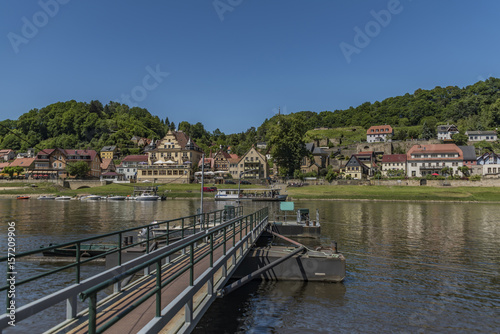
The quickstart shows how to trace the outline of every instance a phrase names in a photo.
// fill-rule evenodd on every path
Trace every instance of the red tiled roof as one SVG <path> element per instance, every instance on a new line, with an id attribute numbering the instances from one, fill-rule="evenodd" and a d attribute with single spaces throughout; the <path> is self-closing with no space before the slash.
<path id="1" fill-rule="evenodd" d="M 392 133 L 393 130 L 391 126 L 389 125 L 380 125 L 378 126 L 372 126 L 367 130 L 367 134 L 387 134 Z"/>
<path id="2" fill-rule="evenodd" d="M 113 159 L 107 158 L 103 159 L 102 158 L 102 162 L 100 166 L 102 170 L 108 169 L 110 165 L 113 161 Z"/>
<path id="3" fill-rule="evenodd" d="M 9 165 L 15 167 L 13 166 L 27 167 L 31 165 L 35 160 L 35 158 L 17 158 Z"/>
<path id="4" fill-rule="evenodd" d="M 121 161 L 140 162 L 147 162 L 148 160 L 148 156 L 146 155 L 128 155 Z"/>
<path id="5" fill-rule="evenodd" d="M 388 155 L 383 155 L 382 159 L 382 163 L 388 163 L 401 162 L 405 162 L 407 161 L 407 157 L 406 154 L 392 154 Z"/>
<path id="6" fill-rule="evenodd" d="M 411 156 L 413 154 L 428 154 L 451 153 L 457 153 L 459 159 L 463 159 L 463 153 L 457 145 L 453 144 L 431 144 L 429 145 L 414 145 L 407 153 L 407 160 L 415 160 L 415 158 L 412 159 Z M 450 158 L 440 158 L 438 159 L 450 159 Z M 429 159 L 427 158 L 417 158 L 420 159 Z M 451 158 L 452 160 L 457 158 Z"/>

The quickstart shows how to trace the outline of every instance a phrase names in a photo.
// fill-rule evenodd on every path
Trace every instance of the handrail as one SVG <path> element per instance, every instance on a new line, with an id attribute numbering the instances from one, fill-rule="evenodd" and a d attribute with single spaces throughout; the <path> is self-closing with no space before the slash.
<path id="1" fill-rule="evenodd" d="M 198 236 L 185 243 L 179 245 L 162 254 L 155 257 L 80 293 L 80 299 L 84 301 L 89 298 L 89 333 L 100 333 L 107 329 L 144 302 L 153 295 L 156 295 L 156 316 L 160 317 L 161 293 L 161 289 L 168 285 L 185 272 L 189 270 L 190 274 L 189 285 L 193 287 L 194 281 L 193 273 L 194 271 L 194 265 L 206 257 L 210 255 L 210 266 L 213 267 L 213 251 L 223 245 L 223 254 L 226 255 L 226 243 L 231 240 L 234 248 L 236 233 L 240 232 L 240 241 L 244 229 L 246 233 L 253 230 L 254 226 L 258 225 L 264 218 L 268 216 L 268 208 L 266 207 L 254 213 L 244 216 L 239 217 L 223 224 L 211 228 L 205 232 L 200 232 Z M 102 290 L 113 285 L 128 276 L 132 275 L 145 269 L 156 264 L 156 273 L 155 273 L 157 285 L 132 305 L 122 312 L 98 328 L 96 324 L 97 308 L 97 293 Z M 185 266 L 164 282 L 161 281 L 162 270 L 161 269 L 161 261 L 179 251 L 188 248 L 189 246 L 189 264 Z M 194 249 L 198 242 L 204 239 L 209 239 L 208 245 L 203 246 L 208 249 L 194 258 Z M 214 247 L 214 237 L 221 239 L 217 246 Z M 239 225 L 239 229 L 235 230 L 237 225 Z M 223 234 L 219 235 L 221 231 Z"/>
<path id="2" fill-rule="evenodd" d="M 150 245 L 158 239 L 165 238 L 168 246 L 170 237 L 174 233 L 181 233 L 182 237 L 189 231 L 206 227 L 210 221 L 218 222 L 222 223 L 227 217 L 238 216 L 242 215 L 243 207 L 239 206 L 234 208 L 234 212 L 226 212 L 226 209 L 222 209 L 169 220 L 159 221 L 154 225 L 161 226 L 166 226 L 166 232 L 152 238 L 148 232 L 145 240 L 139 241 L 126 245 L 122 243 L 124 234 L 150 228 L 151 224 L 144 225 L 115 232 L 112 232 L 97 236 L 80 239 L 65 243 L 28 251 L 16 254 L 16 261 L 27 256 L 38 254 L 55 249 L 75 245 L 76 251 L 75 262 L 69 264 L 16 282 L 16 287 L 67 269 L 76 267 L 76 283 L 80 283 L 80 266 L 84 264 L 99 258 L 103 258 L 107 255 L 115 253 L 119 253 L 119 261 L 118 265 L 121 265 L 121 252 L 129 248 L 146 243 L 146 252 L 149 253 Z M 118 243 L 116 249 L 111 250 L 102 254 L 87 258 L 81 259 L 80 255 L 83 251 L 80 246 L 84 243 L 111 237 L 118 236 Z M 181 224 L 181 229 L 172 230 L 171 227 L 174 223 Z M 0 263 L 5 262 L 8 266 L 8 256 L 0 257 Z M 0 287 L 0 292 L 10 289 L 8 284 Z"/>

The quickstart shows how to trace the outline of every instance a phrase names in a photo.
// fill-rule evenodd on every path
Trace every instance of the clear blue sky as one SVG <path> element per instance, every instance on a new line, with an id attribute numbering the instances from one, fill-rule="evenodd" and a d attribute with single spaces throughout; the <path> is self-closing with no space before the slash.
<path id="1" fill-rule="evenodd" d="M 332 0 L 299 1 L 295 0 L 238 0 L 144 1 L 52 0 L 30 1 L 3 0 L 0 4 L 0 86 L 1 98 L 0 119 L 17 119 L 22 113 L 59 101 L 88 101 L 98 99 L 104 104 L 112 100 L 147 108 L 152 114 L 176 122 L 202 123 L 209 132 L 218 129 L 227 134 L 241 132 L 252 126 L 257 127 L 277 113 L 278 107 L 285 113 L 343 109 L 422 89 L 453 85 L 463 87 L 492 76 L 500 77 L 500 2 L 496 0 L 475 1 L 455 0 L 384 0 L 380 1 Z"/>

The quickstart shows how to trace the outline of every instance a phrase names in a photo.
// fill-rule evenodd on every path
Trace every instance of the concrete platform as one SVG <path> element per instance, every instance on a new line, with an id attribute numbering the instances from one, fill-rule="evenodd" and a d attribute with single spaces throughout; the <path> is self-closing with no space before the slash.
<path id="1" fill-rule="evenodd" d="M 304 223 L 288 222 L 275 222 L 270 224 L 272 231 L 287 237 L 309 237 L 316 238 L 321 236 L 321 228 L 319 224 L 320 223 L 313 225 L 312 221 L 308 226 Z M 269 236 L 265 231 L 263 236 Z"/>
<path id="2" fill-rule="evenodd" d="M 307 251 L 306 253 L 296 255 L 260 275 L 260 279 L 271 280 L 296 280 L 311 281 L 334 282 L 341 282 L 345 277 L 345 257 L 341 254 L 334 254 L 332 251 L 327 250 L 323 251 Z M 295 247 L 274 246 L 266 247 L 253 248 L 248 254 L 233 276 L 237 279 L 244 277 L 278 259 L 294 251 Z"/>

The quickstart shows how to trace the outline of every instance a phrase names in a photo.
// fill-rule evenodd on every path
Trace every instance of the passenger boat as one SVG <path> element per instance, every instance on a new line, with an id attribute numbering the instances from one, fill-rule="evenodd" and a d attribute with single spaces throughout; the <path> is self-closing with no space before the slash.
<path id="1" fill-rule="evenodd" d="M 156 201 L 160 199 L 160 196 L 156 195 L 154 195 L 147 193 L 143 193 L 139 196 L 135 197 L 135 200 L 138 201 Z"/>
<path id="2" fill-rule="evenodd" d="M 17 196 L 17 199 L 20 200 L 26 199 L 30 199 L 30 196 Z"/>
<path id="3" fill-rule="evenodd" d="M 117 248 L 118 246 L 114 244 L 80 244 L 80 257 L 92 257 L 97 256 L 110 251 Z M 55 256 L 72 257 L 76 257 L 76 251 L 77 253 L 76 245 L 63 246 L 65 247 L 56 248 L 46 251 L 42 252 L 44 256 Z"/>
<path id="4" fill-rule="evenodd" d="M 219 189 L 215 197 L 215 201 L 233 201 L 240 200 L 263 201 L 286 201 L 287 195 L 280 194 L 280 189 L 262 188 L 260 189 L 242 189 L 238 191 L 238 189 Z"/>

